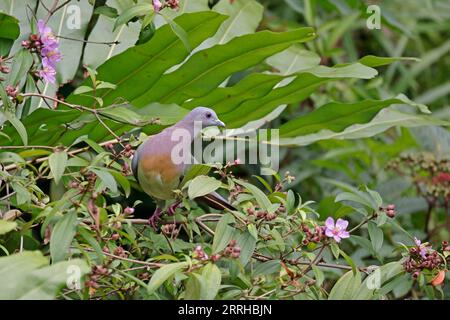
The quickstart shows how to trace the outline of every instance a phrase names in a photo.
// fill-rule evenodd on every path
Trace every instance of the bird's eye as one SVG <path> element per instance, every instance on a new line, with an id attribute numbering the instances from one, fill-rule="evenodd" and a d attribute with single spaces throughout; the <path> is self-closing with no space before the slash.
<path id="1" fill-rule="evenodd" d="M 206 118 L 211 118 L 212 114 L 209 112 L 207 113 L 206 114 Z"/>

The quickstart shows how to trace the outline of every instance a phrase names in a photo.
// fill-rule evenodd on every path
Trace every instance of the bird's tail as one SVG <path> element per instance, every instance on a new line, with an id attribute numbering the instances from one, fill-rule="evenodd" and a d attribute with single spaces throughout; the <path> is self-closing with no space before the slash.
<path id="1" fill-rule="evenodd" d="M 234 206 L 229 203 L 226 199 L 216 192 L 213 192 L 206 195 L 195 198 L 195 201 L 197 201 L 205 204 L 214 209 L 221 210 L 229 209 L 230 210 L 237 210 Z"/>

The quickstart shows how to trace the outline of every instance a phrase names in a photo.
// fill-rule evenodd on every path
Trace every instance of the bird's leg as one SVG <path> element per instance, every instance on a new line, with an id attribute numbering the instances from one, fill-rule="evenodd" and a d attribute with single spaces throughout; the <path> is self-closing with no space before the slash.
<path id="1" fill-rule="evenodd" d="M 160 219 L 162 213 L 162 209 L 160 207 L 156 207 L 155 211 L 154 212 L 151 217 L 150 217 L 148 221 L 151 226 L 156 230 L 157 230 L 157 224 Z"/>
<path id="2" fill-rule="evenodd" d="M 169 206 L 167 210 L 169 215 L 171 216 L 175 215 L 175 211 L 177 207 L 178 208 L 181 203 L 181 201 L 176 201 L 176 202 Z"/>

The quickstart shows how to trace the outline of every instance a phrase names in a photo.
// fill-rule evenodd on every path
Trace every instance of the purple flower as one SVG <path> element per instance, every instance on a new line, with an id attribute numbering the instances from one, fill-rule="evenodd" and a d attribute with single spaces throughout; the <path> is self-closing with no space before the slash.
<path id="1" fill-rule="evenodd" d="M 202 246 L 198 245 L 200 246 L 196 246 L 193 253 L 193 257 L 200 260 L 205 260 L 209 259 L 208 255 L 203 251 Z"/>
<path id="2" fill-rule="evenodd" d="M 44 67 L 43 69 L 39 71 L 39 76 L 45 80 L 47 82 L 54 84 L 56 80 L 56 72 L 53 68 L 49 67 Z"/>
<path id="3" fill-rule="evenodd" d="M 325 222 L 325 234 L 327 237 L 334 238 L 335 242 L 340 242 L 342 238 L 347 238 L 350 236 L 348 231 L 346 231 L 346 229 L 348 225 L 348 221 L 338 218 L 335 224 L 333 219 L 332 217 L 328 217 Z"/>
<path id="4" fill-rule="evenodd" d="M 56 79 L 56 63 L 61 60 L 61 54 L 59 50 L 59 45 L 56 38 L 53 33 L 50 27 L 47 26 L 43 20 L 39 20 L 37 24 L 41 43 L 42 43 L 42 47 L 40 53 L 42 60 L 42 69 L 39 74 L 46 82 L 50 82 L 54 84 Z"/>
<path id="5" fill-rule="evenodd" d="M 160 11 L 162 7 L 162 3 L 158 0 L 153 0 L 153 7 L 155 12 L 159 12 Z"/>
<path id="6" fill-rule="evenodd" d="M 415 237 L 414 236 L 414 241 L 416 245 L 419 249 L 419 254 L 424 258 L 426 258 L 427 253 L 429 253 L 432 249 L 432 247 L 431 246 L 427 246 L 424 244 L 422 244 L 421 240 L 420 240 Z"/>

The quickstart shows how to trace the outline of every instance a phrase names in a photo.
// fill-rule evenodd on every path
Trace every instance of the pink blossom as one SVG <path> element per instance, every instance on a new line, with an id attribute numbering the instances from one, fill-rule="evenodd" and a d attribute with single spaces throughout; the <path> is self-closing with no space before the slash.
<path id="1" fill-rule="evenodd" d="M 50 82 L 54 84 L 56 80 L 56 63 L 61 60 L 61 54 L 59 50 L 59 45 L 56 38 L 53 33 L 50 27 L 47 26 L 43 20 L 39 20 L 37 24 L 41 43 L 42 43 L 42 47 L 40 53 L 42 60 L 42 69 L 39 74 L 46 82 Z"/>
<path id="2" fill-rule="evenodd" d="M 328 217 L 325 222 L 325 234 L 327 237 L 334 238 L 335 242 L 340 242 L 342 238 L 347 238 L 350 236 L 348 231 L 346 231 L 346 229 L 348 225 L 348 221 L 338 218 L 335 224 L 333 217 Z"/>
<path id="3" fill-rule="evenodd" d="M 431 246 L 427 246 L 424 244 L 422 244 L 421 240 L 420 240 L 415 237 L 414 236 L 414 241 L 416 245 L 419 249 L 419 254 L 424 258 L 426 258 L 426 254 L 430 251 L 432 250 L 432 248 Z"/>
<path id="4" fill-rule="evenodd" d="M 56 72 L 53 66 L 49 61 L 47 58 L 43 58 L 42 61 L 43 68 L 39 72 L 39 76 L 43 78 L 46 82 L 50 82 L 50 83 L 54 84 L 56 80 Z"/>
<path id="5" fill-rule="evenodd" d="M 198 245 L 200 246 L 196 246 L 193 253 L 193 257 L 200 260 L 205 260 L 209 259 L 208 255 L 203 251 L 202 246 Z"/>
<path id="6" fill-rule="evenodd" d="M 153 0 L 153 7 L 155 12 L 159 12 L 160 11 L 162 7 L 162 3 L 158 0 Z"/>

